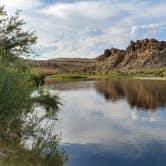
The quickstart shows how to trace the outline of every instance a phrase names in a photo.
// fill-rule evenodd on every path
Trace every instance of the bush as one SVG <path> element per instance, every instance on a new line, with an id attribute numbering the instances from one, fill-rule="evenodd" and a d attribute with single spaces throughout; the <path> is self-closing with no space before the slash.
<path id="1" fill-rule="evenodd" d="M 19 116 L 20 112 L 21 112 L 26 109 L 30 106 L 31 98 L 32 97 L 30 97 L 33 90 L 31 82 L 29 78 L 25 73 L 21 72 L 18 71 L 5 65 L 1 64 L 0 67 L 0 118 L 2 119 L 4 115 L 5 117 L 5 118 L 10 115 L 9 112 L 13 112 L 11 116 L 16 117 L 12 115 L 14 114 L 18 116 Z"/>
<path id="2" fill-rule="evenodd" d="M 61 166 L 66 159 L 66 154 L 62 151 L 57 150 L 57 146 L 60 140 L 58 136 L 51 133 L 52 126 L 56 124 L 57 117 L 56 115 L 59 109 L 59 104 L 60 104 L 58 96 L 52 95 L 48 92 L 42 89 L 37 90 L 37 96 L 32 96 L 32 92 L 37 88 L 33 86 L 31 78 L 26 72 L 21 72 L 14 68 L 9 67 L 1 63 L 0 68 L 0 134 L 0 143 L 3 143 L 3 148 L 9 148 L 4 146 L 6 144 L 10 146 L 9 151 L 16 151 L 16 154 L 8 154 L 8 160 L 2 162 L 4 166 L 7 162 L 7 165 L 11 163 L 15 165 L 37 165 L 41 166 L 43 165 L 50 166 L 55 164 L 53 163 L 60 163 L 57 165 Z M 23 146 L 22 141 L 29 137 L 33 137 L 35 141 L 31 150 L 26 150 Z M 45 109 L 45 113 L 42 117 L 34 116 L 35 108 L 37 106 L 41 106 Z M 39 125 L 42 120 L 47 120 L 53 123 L 49 127 L 37 129 Z M 48 148 L 52 148 L 49 154 L 43 156 L 43 152 Z M 28 124 L 25 119 L 29 117 L 29 115 L 34 115 L 29 119 Z M 46 136 L 49 130 L 51 134 Z"/>

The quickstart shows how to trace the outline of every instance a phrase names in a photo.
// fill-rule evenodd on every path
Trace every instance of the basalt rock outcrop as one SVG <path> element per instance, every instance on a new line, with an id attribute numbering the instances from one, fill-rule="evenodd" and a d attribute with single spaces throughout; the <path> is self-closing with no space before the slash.
<path id="1" fill-rule="evenodd" d="M 110 49 L 105 50 L 104 54 L 99 56 L 99 57 L 96 58 L 96 59 L 98 66 L 96 67 L 100 68 L 103 68 L 105 71 L 105 69 L 110 70 L 119 66 L 123 60 L 125 56 L 125 50 L 115 49 L 117 48 L 111 48 L 113 49 L 108 50 Z"/>
<path id="2" fill-rule="evenodd" d="M 137 40 L 136 42 L 132 41 L 130 43 L 126 50 L 115 49 L 115 48 L 105 50 L 105 52 L 101 55 L 96 58 L 96 69 L 101 71 L 102 70 L 107 71 L 115 69 L 137 70 L 146 69 L 155 69 L 159 68 L 166 67 L 166 42 L 164 41 L 159 41 L 155 39 L 146 39 L 142 40 Z"/>

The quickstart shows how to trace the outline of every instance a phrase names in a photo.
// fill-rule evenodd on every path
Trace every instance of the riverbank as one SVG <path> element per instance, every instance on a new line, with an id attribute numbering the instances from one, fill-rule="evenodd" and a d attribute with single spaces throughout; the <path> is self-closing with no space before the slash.
<path id="1" fill-rule="evenodd" d="M 155 80 L 153 79 L 160 80 L 166 80 L 166 76 L 157 76 L 150 74 L 152 75 L 148 74 L 150 75 L 142 74 L 134 74 L 122 73 L 124 74 L 120 73 L 119 74 L 117 73 L 110 73 L 108 74 L 93 74 L 95 75 L 87 74 L 55 74 L 47 76 L 46 75 L 46 79 L 64 80 L 79 80 L 96 79 L 106 79 L 121 78 L 125 78 L 142 79 L 151 79 Z"/>
<path id="2" fill-rule="evenodd" d="M 89 79 L 99 79 L 122 78 L 137 78 L 160 79 L 165 79 L 166 77 L 166 67 L 161 67 L 163 68 L 147 69 L 141 69 L 141 70 L 136 68 L 130 69 L 114 69 L 107 71 L 103 72 L 101 69 L 101 71 L 97 71 L 96 69 L 85 71 L 84 72 L 78 69 L 74 72 L 73 73 L 70 69 L 70 67 L 68 72 L 61 72 L 54 69 L 48 68 L 50 69 L 44 68 L 46 69 L 40 68 L 31 68 L 32 72 L 32 77 L 35 81 L 38 80 L 40 81 L 45 78 L 54 79 L 72 80 Z"/>
<path id="3" fill-rule="evenodd" d="M 32 77 L 37 83 L 39 82 L 43 82 L 44 79 L 48 79 L 63 80 L 77 80 L 102 79 L 108 79 L 119 78 L 123 78 L 148 79 L 156 79 L 165 80 L 166 78 L 166 68 L 162 68 L 158 69 L 144 70 L 139 71 L 133 70 L 113 70 L 109 72 L 105 73 L 101 72 L 102 73 L 97 72 L 83 73 L 79 72 L 71 73 L 70 72 L 66 73 L 62 73 L 53 71 L 54 70 L 48 71 L 44 71 L 39 69 L 37 70 L 32 69 Z"/>

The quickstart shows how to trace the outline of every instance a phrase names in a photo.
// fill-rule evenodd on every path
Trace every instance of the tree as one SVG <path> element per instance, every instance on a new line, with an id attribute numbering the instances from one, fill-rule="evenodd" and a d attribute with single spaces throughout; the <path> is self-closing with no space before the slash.
<path id="1" fill-rule="evenodd" d="M 10 66 L 5 63 L 1 63 L 0 68 L 0 150 L 2 143 L 2 147 L 10 150 L 6 153 L 8 157 L 13 159 L 3 161 L 2 165 L 25 165 L 52 166 L 56 163 L 58 166 L 62 166 L 67 159 L 66 155 L 64 151 L 60 151 L 57 147 L 60 139 L 56 133 L 52 133 L 53 129 L 56 124 L 57 118 L 57 114 L 59 111 L 59 107 L 60 103 L 58 95 L 52 95 L 48 92 L 42 89 L 37 89 L 33 85 L 31 78 L 26 72 Z M 26 150 L 24 147 L 23 141 L 29 138 L 33 138 L 33 146 L 31 150 Z M 39 116 L 36 112 L 36 106 L 44 109 L 42 116 Z M 40 127 L 40 123 L 47 121 L 48 127 Z M 10 151 L 15 151 L 16 153 L 10 154 Z M 50 150 L 46 153 L 44 153 L 48 149 Z M 1 156 L 0 157 L 0 165 L 1 163 Z M 35 93 L 33 96 L 33 91 Z M 7 147 L 4 146 L 7 144 Z M 1 149 L 0 154 L 1 155 Z"/>
<path id="2" fill-rule="evenodd" d="M 20 17 L 20 10 L 17 10 L 13 16 L 8 16 L 7 12 L 5 10 L 4 6 L 1 6 L 0 9 L 0 48 L 4 50 L 8 53 L 9 56 L 17 56 L 26 55 L 26 56 L 30 55 L 31 52 L 32 54 L 31 45 L 35 44 L 37 40 L 37 36 L 35 35 L 34 31 L 26 31 L 23 29 L 23 25 L 26 23 Z"/>
<path id="3" fill-rule="evenodd" d="M 9 152 L 6 152 L 7 156 L 7 160 L 1 161 L 1 156 L 0 157 L 0 165 L 37 165 L 41 166 L 46 165 L 50 166 L 56 164 L 62 166 L 66 157 L 65 153 L 58 150 L 57 147 L 59 140 L 58 136 L 53 133 L 48 134 L 48 130 L 52 132 L 51 127 L 55 125 L 56 120 L 56 115 L 59 110 L 59 104 L 60 104 L 58 96 L 52 95 L 48 92 L 42 89 L 38 90 L 34 85 L 31 77 L 22 59 L 18 57 L 25 55 L 29 55 L 31 51 L 31 45 L 36 43 L 37 38 L 34 32 L 24 31 L 23 29 L 24 21 L 20 17 L 20 12 L 21 11 L 17 10 L 14 16 L 9 17 L 4 9 L 4 7 L 0 7 L 0 145 L 4 148 L 9 149 Z M 24 148 L 23 141 L 30 137 L 30 138 L 34 137 L 33 147 L 30 151 Z M 39 106 L 45 109 L 45 114 L 41 117 L 35 116 L 35 108 Z M 47 120 L 48 122 L 52 122 L 52 124 L 46 128 L 40 128 L 39 125 L 43 120 Z M 48 149 L 50 149 L 49 153 L 43 153 Z M 33 95 L 33 91 L 37 93 L 37 96 Z M 12 151 L 16 151 L 16 153 L 9 153 Z M 46 138 L 46 134 L 48 135 Z"/>

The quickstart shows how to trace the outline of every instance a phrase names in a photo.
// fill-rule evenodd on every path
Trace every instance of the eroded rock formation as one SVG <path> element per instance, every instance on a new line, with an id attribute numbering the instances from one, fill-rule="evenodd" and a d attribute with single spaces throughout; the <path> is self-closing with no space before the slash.
<path id="1" fill-rule="evenodd" d="M 98 69 L 109 70 L 117 68 L 120 69 L 152 69 L 166 67 L 166 42 L 164 41 L 159 41 L 155 39 L 146 39 L 142 40 L 137 40 L 136 42 L 132 41 L 130 43 L 126 50 L 115 49 L 115 48 L 105 50 L 104 54 L 101 55 L 96 58 L 96 61 L 98 65 Z"/>

